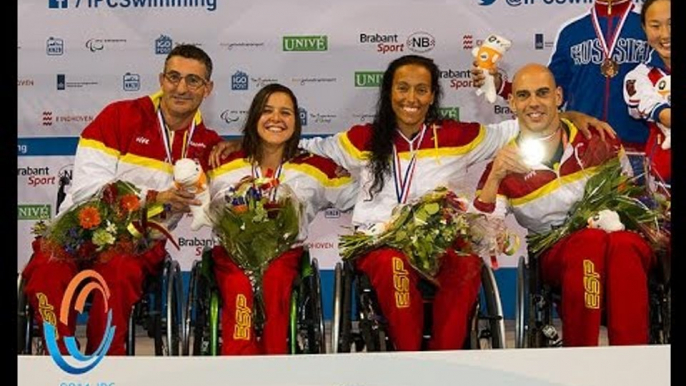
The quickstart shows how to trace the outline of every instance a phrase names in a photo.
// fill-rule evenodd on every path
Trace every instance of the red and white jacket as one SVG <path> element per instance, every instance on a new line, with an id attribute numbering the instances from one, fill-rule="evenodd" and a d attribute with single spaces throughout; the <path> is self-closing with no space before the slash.
<path id="1" fill-rule="evenodd" d="M 354 226 L 369 227 L 377 223 L 388 221 L 391 217 L 393 208 L 400 205 L 395 181 L 408 176 L 405 180 L 407 202 L 419 197 L 440 186 L 444 186 L 459 194 L 473 192 L 473 186 L 468 186 L 465 180 L 470 166 L 492 158 L 499 149 L 518 133 L 517 120 L 511 120 L 496 124 L 485 126 L 475 123 L 458 122 L 453 120 L 443 120 L 427 127 L 424 136 L 418 134 L 412 142 L 399 133 L 393 139 L 398 152 L 398 158 L 390 161 L 400 163 L 395 176 L 387 174 L 383 189 L 371 198 L 368 190 L 374 181 L 368 160 L 370 155 L 369 142 L 373 129 L 371 124 L 357 125 L 346 131 L 330 137 L 301 140 L 300 145 L 310 152 L 326 156 L 348 169 L 360 184 L 352 221 Z M 409 166 L 412 159 L 412 148 L 416 149 L 416 158 L 414 170 Z"/>
<path id="2" fill-rule="evenodd" d="M 543 233 L 555 226 L 563 224 L 567 217 L 568 211 L 583 195 L 586 183 L 590 177 L 597 173 L 600 166 L 615 157 L 619 157 L 624 171 L 630 173 L 631 168 L 619 140 L 607 137 L 604 143 L 595 128 L 590 129 L 593 135 L 587 140 L 570 121 L 563 119 L 567 129 L 567 141 L 563 145 L 563 153 L 560 161 L 551 168 L 543 164 L 533 167 L 533 171 L 527 174 L 508 174 L 501 182 L 494 207 L 481 203 L 478 199 L 474 199 L 474 206 L 477 210 L 504 218 L 509 213 L 513 213 L 518 223 L 523 227 L 535 233 Z M 493 162 L 490 162 L 484 171 L 477 187 L 477 198 L 493 167 Z M 511 142 L 516 144 L 515 139 Z"/>
<path id="3" fill-rule="evenodd" d="M 279 182 L 291 188 L 304 208 L 304 215 L 300 222 L 300 230 L 297 240 L 301 242 L 307 238 L 308 227 L 318 212 L 332 206 L 344 211 L 350 210 L 355 203 L 357 185 L 351 177 L 349 172 L 329 159 L 308 153 L 302 153 L 282 165 L 278 174 Z M 234 186 L 244 178 L 249 176 L 256 177 L 255 166 L 246 156 L 243 150 L 239 150 L 222 159 L 220 166 L 207 172 L 210 180 L 210 196 L 215 199 L 215 195 L 223 193 L 227 188 Z"/>
<path id="4" fill-rule="evenodd" d="M 88 199 L 106 184 L 117 179 L 128 181 L 142 189 L 141 199 L 144 199 L 148 189 L 162 191 L 171 188 L 173 180 L 173 166 L 168 162 L 163 136 L 157 114 L 160 98 L 162 94 L 158 93 L 132 100 L 117 101 L 110 104 L 83 130 L 76 151 L 72 184 L 60 208 L 61 213 L 73 205 Z M 199 160 L 205 170 L 207 170 L 209 153 L 212 147 L 222 139 L 215 131 L 206 128 L 198 111 L 194 119 L 196 126 L 188 145 L 186 157 Z M 173 162 L 182 157 L 182 150 L 185 146 L 189 128 L 175 131 L 171 150 Z M 163 223 L 170 230 L 176 226 L 182 214 L 167 217 Z"/>

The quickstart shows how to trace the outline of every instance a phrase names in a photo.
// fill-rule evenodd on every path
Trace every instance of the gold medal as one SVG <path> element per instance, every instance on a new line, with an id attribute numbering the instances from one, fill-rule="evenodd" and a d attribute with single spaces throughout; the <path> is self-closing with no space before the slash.
<path id="1" fill-rule="evenodd" d="M 611 78 L 617 75 L 619 71 L 619 64 L 615 61 L 611 59 L 608 58 L 603 61 L 600 67 L 601 71 L 601 72 L 605 77 L 610 78 Z"/>

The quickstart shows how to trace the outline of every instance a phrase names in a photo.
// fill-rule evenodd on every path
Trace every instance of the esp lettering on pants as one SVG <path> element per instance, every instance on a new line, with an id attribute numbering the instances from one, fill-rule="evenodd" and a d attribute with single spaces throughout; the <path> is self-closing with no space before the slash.
<path id="1" fill-rule="evenodd" d="M 406 308 L 410 306 L 409 288 L 410 284 L 408 273 L 404 266 L 403 260 L 397 257 L 392 257 L 393 275 L 393 283 L 395 291 L 396 308 Z"/>
<path id="2" fill-rule="evenodd" d="M 601 285 L 599 279 L 600 275 L 595 270 L 594 263 L 590 260 L 584 260 L 583 263 L 584 275 L 583 279 L 584 289 L 584 299 L 586 308 L 593 309 L 600 309 L 600 289 Z"/>
<path id="3" fill-rule="evenodd" d="M 236 297 L 236 307 L 235 318 L 236 324 L 234 330 L 233 338 L 236 340 L 250 340 L 251 318 L 251 309 L 247 305 L 247 301 L 246 297 L 242 294 L 238 294 Z"/>
<path id="4" fill-rule="evenodd" d="M 48 323 L 55 327 L 55 337 L 59 338 L 56 326 L 57 321 L 56 316 L 54 312 L 54 307 L 49 303 L 46 295 L 42 293 L 37 293 L 36 296 L 38 300 L 38 304 L 39 312 L 43 320 Z"/>

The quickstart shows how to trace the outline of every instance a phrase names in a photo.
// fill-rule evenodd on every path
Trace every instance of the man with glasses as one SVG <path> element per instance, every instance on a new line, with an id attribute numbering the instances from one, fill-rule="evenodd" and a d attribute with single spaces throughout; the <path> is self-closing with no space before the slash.
<path id="1" fill-rule="evenodd" d="M 216 132 L 205 127 L 199 109 L 202 102 L 212 91 L 212 61 L 204 51 L 192 45 L 178 45 L 166 57 L 163 72 L 159 74 L 160 91 L 151 95 L 131 100 L 116 101 L 108 105 L 82 132 L 76 152 L 72 185 L 60 207 L 61 214 L 90 198 L 109 183 L 118 180 L 128 181 L 142 190 L 139 197 L 141 207 L 148 208 L 149 223 L 153 221 L 169 230 L 173 230 L 191 205 L 201 205 L 193 194 L 176 188 L 173 183 L 173 164 L 181 158 L 197 159 L 206 170 L 209 151 L 221 139 Z M 70 280 L 82 269 L 93 269 L 101 275 L 111 290 L 108 306 L 112 311 L 112 324 L 116 329 L 108 355 L 124 355 L 128 320 L 133 306 L 142 296 L 142 285 L 145 277 L 159 272 L 165 256 L 165 240 L 155 237 L 150 239 L 147 249 L 135 255 L 128 253 L 95 253 L 87 259 L 54 258 L 38 237 L 33 243 L 33 256 L 22 273 L 26 282 L 25 291 L 34 310 L 43 309 L 46 302 L 53 307 L 59 307 Z M 88 321 L 86 354 L 92 354 L 99 346 L 107 325 L 106 309 L 102 296 L 95 296 Z M 74 335 L 75 315 L 70 315 L 68 326 L 56 321 L 60 349 L 66 353 L 62 337 Z M 43 319 L 40 312 L 35 312 L 39 325 L 43 326 Z"/>

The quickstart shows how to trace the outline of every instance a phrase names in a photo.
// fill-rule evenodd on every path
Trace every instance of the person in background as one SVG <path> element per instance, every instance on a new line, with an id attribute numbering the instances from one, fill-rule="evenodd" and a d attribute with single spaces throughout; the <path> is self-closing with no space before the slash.
<path id="1" fill-rule="evenodd" d="M 623 98 L 624 79 L 628 72 L 647 60 L 649 53 L 649 48 L 639 15 L 632 0 L 596 0 L 591 8 L 584 14 L 574 18 L 562 25 L 558 32 L 552 54 L 548 66 L 554 75 L 556 83 L 563 89 L 565 100 L 563 104 L 566 110 L 572 110 L 581 112 L 608 123 L 619 137 L 629 157 L 635 176 L 643 173 L 643 153 L 648 135 L 647 125 L 643 122 L 632 118 L 628 113 L 625 104 L 620 102 Z M 500 95 L 506 99 L 511 93 L 511 83 L 504 80 L 496 67 L 491 72 L 495 78 L 495 83 Z M 473 86 L 478 88 L 484 83 L 483 71 L 474 64 L 472 70 Z M 596 128 L 600 125 L 596 122 L 592 122 Z"/>
<path id="2" fill-rule="evenodd" d="M 640 64 L 628 73 L 624 79 L 624 97 L 630 114 L 635 118 L 646 121 L 650 128 L 649 136 L 646 144 L 645 151 L 650 170 L 653 176 L 664 188 L 669 189 L 671 182 L 671 9 L 671 0 L 647 0 L 643 5 L 640 16 L 642 25 L 652 49 L 646 62 Z"/>

